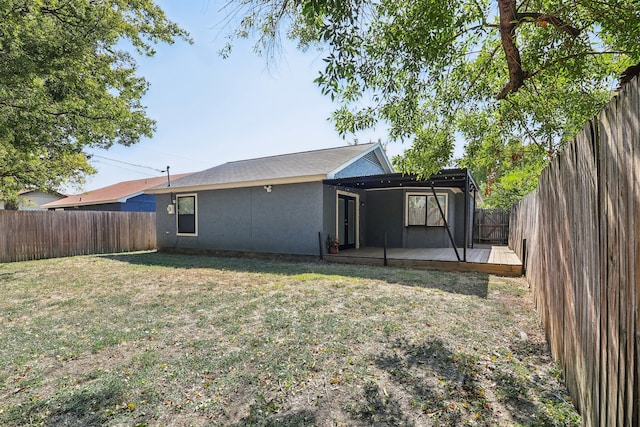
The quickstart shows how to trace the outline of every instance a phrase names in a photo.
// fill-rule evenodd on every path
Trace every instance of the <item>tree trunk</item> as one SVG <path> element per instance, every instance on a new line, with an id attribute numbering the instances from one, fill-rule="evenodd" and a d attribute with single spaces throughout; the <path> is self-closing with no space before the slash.
<path id="1" fill-rule="evenodd" d="M 517 25 L 516 0 L 498 0 L 501 42 L 508 66 L 510 80 L 498 95 L 498 99 L 504 99 L 510 92 L 515 92 L 523 85 L 525 74 L 522 69 L 520 54 L 515 39 Z"/>

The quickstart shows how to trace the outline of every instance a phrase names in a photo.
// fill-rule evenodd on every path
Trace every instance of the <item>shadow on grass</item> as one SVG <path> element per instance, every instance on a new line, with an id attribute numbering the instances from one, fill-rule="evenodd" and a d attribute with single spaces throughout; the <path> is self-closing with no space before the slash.
<path id="1" fill-rule="evenodd" d="M 186 269 L 197 268 L 207 268 L 248 273 L 264 273 L 288 276 L 295 276 L 303 274 L 337 275 L 357 278 L 379 280 L 409 286 L 436 289 L 446 292 L 486 298 L 488 294 L 489 275 L 481 273 L 449 272 L 403 268 L 379 267 L 348 264 L 332 264 L 319 261 L 313 261 L 311 256 L 308 261 L 282 260 L 276 254 L 272 257 L 267 256 L 249 257 L 223 257 L 192 254 L 181 254 L 162 252 L 143 252 L 139 253 L 110 254 L 98 256 L 132 264 Z"/>
<path id="2" fill-rule="evenodd" d="M 526 377 L 522 375 L 517 375 L 509 369 L 497 369 L 494 378 L 499 393 L 503 399 L 505 407 L 510 411 L 514 420 L 524 425 L 532 420 L 539 426 L 581 426 L 581 419 L 568 399 L 567 391 L 561 380 L 553 381 L 539 377 L 536 372 L 532 372 Z M 530 365 L 535 366 L 552 364 L 552 357 L 546 341 L 538 342 L 528 340 L 516 342 L 509 347 L 519 360 L 528 360 Z M 531 389 L 536 395 L 536 405 L 530 399 Z"/>
<path id="3" fill-rule="evenodd" d="M 484 391 L 474 378 L 476 357 L 450 351 L 441 339 L 433 338 L 420 345 L 411 344 L 402 339 L 395 341 L 391 354 L 381 354 L 373 360 L 377 367 L 387 372 L 390 378 L 414 397 L 415 403 L 426 416 L 443 425 L 458 425 L 463 423 L 463 403 L 476 414 L 483 420 L 491 419 L 491 410 L 485 406 Z"/>
<path id="4" fill-rule="evenodd" d="M 438 338 L 433 338 L 420 345 L 411 344 L 400 338 L 393 344 L 393 351 L 378 355 L 373 361 L 377 367 L 387 372 L 391 380 L 411 394 L 422 411 L 438 425 L 461 425 L 471 420 L 477 423 L 491 424 L 505 415 L 500 413 L 487 401 L 486 384 L 495 384 L 493 392 L 512 420 L 519 425 L 553 426 L 557 425 L 578 426 L 580 422 L 572 406 L 563 400 L 564 389 L 560 383 L 550 384 L 541 379 L 532 380 L 522 373 L 516 365 L 508 362 L 488 366 L 479 360 L 478 355 L 449 350 L 446 343 Z M 546 363 L 545 358 L 549 357 L 545 343 L 521 343 L 523 348 L 517 352 L 525 358 L 530 357 L 527 364 Z"/>
<path id="5" fill-rule="evenodd" d="M 383 389 L 381 390 L 379 385 L 372 382 L 363 387 L 362 397 L 348 406 L 349 411 L 356 422 L 357 421 L 364 422 L 368 425 L 381 426 L 402 426 L 411 427 L 419 425 L 403 412 L 400 400 L 394 394 Z"/>
<path id="6" fill-rule="evenodd" d="M 229 425 L 229 427 L 244 427 L 248 426 L 261 427 L 303 427 L 316 425 L 317 421 L 313 412 L 305 410 L 284 414 L 273 414 L 269 408 L 262 408 L 254 404 L 250 409 L 250 414 L 245 418 L 234 424 Z"/>
<path id="7" fill-rule="evenodd" d="M 1 272 L 0 275 L 0 282 L 6 282 L 13 279 L 14 273 L 6 272 Z"/>
<path id="8" fill-rule="evenodd" d="M 19 406 L 15 408 L 15 412 L 9 418 L 15 421 L 15 425 L 30 424 L 36 419 L 44 425 L 51 426 L 101 426 L 109 421 L 114 411 L 108 408 L 113 408 L 122 401 L 122 384 L 115 380 L 103 382 L 99 382 L 87 387 L 75 390 L 70 394 L 57 395 L 53 400 L 34 400 L 29 407 Z"/>

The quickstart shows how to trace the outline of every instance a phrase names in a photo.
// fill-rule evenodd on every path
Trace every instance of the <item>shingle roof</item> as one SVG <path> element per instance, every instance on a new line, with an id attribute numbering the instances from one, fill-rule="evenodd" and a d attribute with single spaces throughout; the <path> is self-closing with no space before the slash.
<path id="1" fill-rule="evenodd" d="M 49 194 L 53 196 L 62 197 L 66 197 L 65 195 L 56 191 L 50 190 L 27 189 L 22 189 L 24 190 L 19 191 L 18 195 L 22 196 L 31 193 L 38 192 L 46 194 Z"/>
<path id="2" fill-rule="evenodd" d="M 380 146 L 379 144 L 361 144 L 340 147 L 245 160 L 226 163 L 188 176 L 172 183 L 171 190 L 182 189 L 230 188 L 265 183 L 273 183 L 321 181 L 327 178 L 331 178 L 333 173 L 345 167 Z M 156 193 L 170 191 L 159 187 L 146 192 Z"/>
<path id="3" fill-rule="evenodd" d="M 45 204 L 43 207 L 48 208 L 56 208 L 102 204 L 120 202 L 124 202 L 129 198 L 142 194 L 144 190 L 164 184 L 166 186 L 167 180 L 166 176 L 147 178 L 137 180 L 125 181 L 101 188 L 76 195 L 69 196 L 59 200 Z M 172 180 L 182 178 L 190 174 L 178 174 L 171 177 Z"/>

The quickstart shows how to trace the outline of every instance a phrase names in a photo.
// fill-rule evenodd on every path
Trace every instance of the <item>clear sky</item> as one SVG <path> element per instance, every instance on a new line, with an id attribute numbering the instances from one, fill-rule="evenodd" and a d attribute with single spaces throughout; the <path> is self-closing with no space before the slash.
<path id="1" fill-rule="evenodd" d="M 217 52 L 224 46 L 229 28 L 221 28 L 226 12 L 220 10 L 227 0 L 157 0 L 169 18 L 188 31 L 194 41 L 193 46 L 181 40 L 173 45 L 158 45 L 155 57 L 138 59 L 138 74 L 146 78 L 151 86 L 143 101 L 149 116 L 158 122 L 155 135 L 130 147 L 114 146 L 108 150 L 88 149 L 89 153 L 96 154 L 90 161 L 99 173 L 88 178 L 84 190 L 91 190 L 126 180 L 163 175 L 151 169 L 164 170 L 168 164 L 171 174 L 200 171 L 230 161 L 340 146 L 353 141 L 353 137 L 343 141 L 328 120 L 335 106 L 328 97 L 322 95 L 313 80 L 323 66 L 322 54 L 316 51 L 302 53 L 292 44 L 283 46 L 282 55 L 274 67 L 253 52 L 251 43 L 237 43 L 230 58 L 224 60 Z M 387 139 L 384 126 L 358 136 L 360 143 Z M 388 157 L 400 154 L 406 146 L 392 142 L 388 147 Z M 135 167 L 113 160 L 147 167 Z"/>

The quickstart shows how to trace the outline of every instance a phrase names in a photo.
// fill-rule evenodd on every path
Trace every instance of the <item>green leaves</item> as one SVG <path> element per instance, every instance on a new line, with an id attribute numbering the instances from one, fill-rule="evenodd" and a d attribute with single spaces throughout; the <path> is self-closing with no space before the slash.
<path id="1" fill-rule="evenodd" d="M 454 139 L 452 134 L 442 131 L 436 131 L 432 129 L 425 129 L 417 134 L 410 149 L 407 149 L 402 157 L 397 157 L 393 159 L 394 167 L 404 173 L 416 173 L 420 176 L 427 178 L 432 174 L 437 173 L 442 165 L 447 163 L 453 149 Z"/>
<path id="2" fill-rule="evenodd" d="M 476 175 L 495 179 L 490 188 L 511 188 L 519 178 L 523 188 L 529 188 L 529 175 L 538 173 L 545 161 L 556 153 L 611 96 L 615 80 L 626 67 L 640 60 L 640 19 L 637 0 L 576 1 L 570 4 L 560 0 L 460 0 L 444 2 L 436 0 L 383 0 L 375 2 L 364 0 L 298 0 L 291 4 L 283 0 L 238 0 L 253 19 L 244 22 L 234 36 L 247 37 L 264 22 L 269 22 L 272 30 L 288 25 L 287 36 L 298 41 L 303 49 L 314 44 L 325 51 L 324 67 L 316 81 L 321 91 L 338 104 L 333 118 L 339 133 L 344 136 L 381 123 L 387 127 L 390 140 L 412 140 L 413 146 L 396 163 L 405 173 L 435 171 L 451 162 L 454 139 L 463 140 L 470 149 L 461 161 Z M 498 157 L 514 142 L 537 155 L 525 157 L 524 164 L 509 164 Z M 261 30 L 256 45 L 267 46 L 277 31 L 268 34 Z M 498 164 L 487 167 L 489 159 L 474 156 L 488 156 L 490 152 L 498 156 L 490 160 Z M 505 178 L 504 187 L 496 185 Z M 479 114 L 480 122 L 472 118 Z"/>
<path id="3" fill-rule="evenodd" d="M 70 148 L 58 148 L 50 149 L 43 145 L 38 147 L 20 148 L 0 140 L 0 199 L 4 200 L 6 205 L 17 200 L 18 193 L 26 188 L 48 189 L 55 188 L 66 182 L 77 184 L 82 183 L 86 174 L 95 173 L 94 169 L 88 164 L 83 154 Z"/>
<path id="4" fill-rule="evenodd" d="M 154 121 L 148 118 L 140 101 L 148 87 L 147 81 L 136 75 L 136 65 L 133 57 L 121 47 L 130 46 L 142 55 L 154 55 L 152 44 L 159 42 L 172 43 L 176 37 L 187 38 L 186 33 L 167 19 L 161 9 L 149 0 L 115 0 L 100 2 L 88 0 L 43 2 L 35 0 L 22 1 L 0 0 L 0 86 L 0 145 L 7 155 L 0 157 L 1 196 L 7 197 L 13 186 L 19 189 L 56 186 L 68 179 L 77 180 L 85 173 L 93 171 L 80 152 L 86 146 L 107 148 L 115 143 L 129 145 L 151 135 L 155 127 Z"/>

